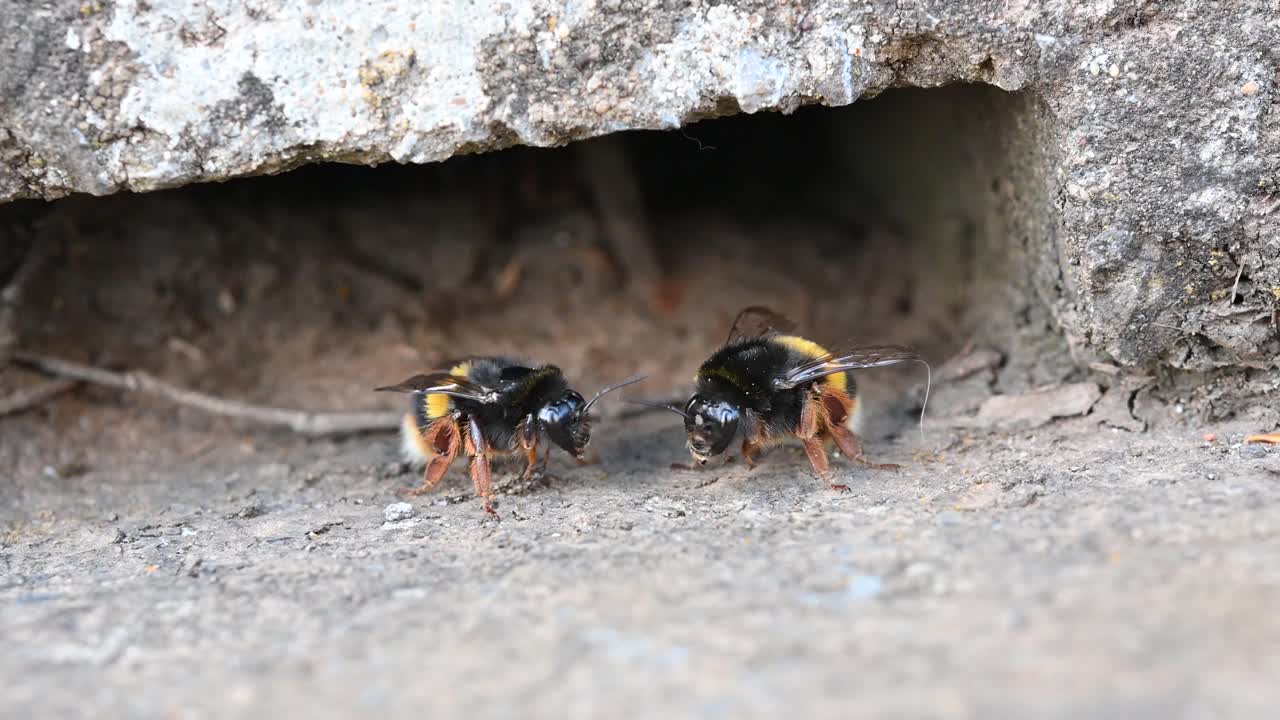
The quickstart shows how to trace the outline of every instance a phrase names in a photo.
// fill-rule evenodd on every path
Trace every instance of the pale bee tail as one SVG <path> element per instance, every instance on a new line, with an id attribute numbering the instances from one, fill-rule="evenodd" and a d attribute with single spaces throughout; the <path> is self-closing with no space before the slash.
<path id="1" fill-rule="evenodd" d="M 401 444 L 400 449 L 403 460 L 415 468 L 420 469 L 424 467 L 432 455 L 428 448 L 427 443 L 412 414 L 405 414 L 401 424 Z"/>

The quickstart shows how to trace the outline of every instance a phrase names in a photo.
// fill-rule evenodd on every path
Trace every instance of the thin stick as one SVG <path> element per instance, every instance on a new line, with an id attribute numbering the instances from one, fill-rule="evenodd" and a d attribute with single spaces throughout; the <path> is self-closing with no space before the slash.
<path id="1" fill-rule="evenodd" d="M 49 254 L 46 244 L 35 242 L 23 255 L 9 281 L 0 292 L 0 368 L 8 364 L 10 352 L 17 342 L 17 310 L 27 285 L 43 264 Z"/>
<path id="2" fill-rule="evenodd" d="M 1246 264 L 1242 261 L 1238 270 L 1228 301 L 1228 307 L 1234 304 L 1236 297 L 1237 297 L 1239 284 Z"/>
<path id="3" fill-rule="evenodd" d="M 0 301 L 6 305 L 15 305 L 20 301 L 28 283 L 39 269 L 48 255 L 47 248 L 42 244 L 38 242 L 26 251 L 18 266 L 13 273 L 9 282 L 0 293 Z"/>
<path id="4" fill-rule="evenodd" d="M 20 389 L 6 397 L 0 399 L 0 416 L 18 413 L 40 404 L 49 399 L 69 390 L 78 384 L 78 380 L 70 379 L 54 379 L 29 387 Z"/>
<path id="5" fill-rule="evenodd" d="M 104 386 L 142 392 L 163 397 L 178 404 L 195 408 L 205 412 L 270 425 L 284 426 L 301 435 L 318 436 L 392 430 L 398 425 L 401 415 L 397 413 L 371 412 L 359 413 L 311 413 L 249 404 L 208 395 L 173 385 L 140 371 L 119 373 L 56 358 L 15 350 L 12 361 L 48 374 Z"/>
<path id="6" fill-rule="evenodd" d="M 654 233 L 649 220 L 640 183 L 623 140 L 614 134 L 577 146 L 576 162 L 580 171 L 587 178 L 595 208 L 610 250 L 625 268 L 630 290 L 647 296 L 649 302 L 653 301 L 653 291 L 662 277 L 654 244 Z"/>

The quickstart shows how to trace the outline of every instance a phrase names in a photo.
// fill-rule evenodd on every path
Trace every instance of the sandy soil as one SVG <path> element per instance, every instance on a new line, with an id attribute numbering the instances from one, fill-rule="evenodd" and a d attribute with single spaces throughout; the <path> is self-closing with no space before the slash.
<path id="1" fill-rule="evenodd" d="M 413 518 L 387 523 L 383 511 L 415 477 L 402 471 L 389 438 L 218 449 L 192 462 L 132 463 L 71 478 L 39 473 L 5 485 L 0 631 L 10 651 L 0 656 L 4 714 L 11 717 L 351 717 L 377 713 L 481 717 L 772 716 L 788 711 L 820 717 L 1267 717 L 1276 703 L 1275 675 L 1280 669 L 1280 519 L 1280 454 L 1231 444 L 1245 428 L 1222 427 L 1219 442 L 1205 443 L 1192 431 L 1136 434 L 1099 430 L 1089 417 L 1022 434 L 985 436 L 933 432 L 942 458 L 920 463 L 903 447 L 876 446 L 877 456 L 908 462 L 899 474 L 837 466 L 853 493 L 833 494 L 808 475 L 802 453 L 779 448 L 753 473 L 739 464 L 689 474 L 660 469 L 682 455 L 680 432 L 656 416 L 600 436 L 601 465 L 578 469 L 559 457 L 533 489 L 501 499 L 502 522 L 486 519 L 458 474 L 435 496 L 416 499 Z"/>

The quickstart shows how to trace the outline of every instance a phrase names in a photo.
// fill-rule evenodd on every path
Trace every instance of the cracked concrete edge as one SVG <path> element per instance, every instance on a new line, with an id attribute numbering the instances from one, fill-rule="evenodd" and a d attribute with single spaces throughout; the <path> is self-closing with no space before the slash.
<path id="1" fill-rule="evenodd" d="M 549 146 L 620 130 L 675 128 L 701 117 L 766 110 L 790 111 L 804 104 L 844 105 L 894 85 L 933 85 L 954 81 L 989 81 L 1011 91 L 1026 86 L 1038 66 L 1021 58 L 1038 46 L 1030 33 L 1003 34 L 999 16 L 983 17 L 984 3 L 943 21 L 926 13 L 881 13 L 842 3 L 816 3 L 806 8 L 763 2 L 728 4 L 532 2 L 439 3 L 429 14 L 421 6 L 333 0 L 315 3 L 211 2 L 196 6 L 173 0 L 55 3 L 40 11 L 10 0 L 0 12 L 6 31 L 4 83 L 11 104 L 1 116 L 7 144 L 23 155 L 15 173 L 0 185 L 0 199 L 153 189 L 274 171 L 302 162 L 326 160 L 422 163 L 514 144 Z"/>
<path id="2" fill-rule="evenodd" d="M 1013 205 L 1035 203 L 1033 281 L 1081 367 L 1098 360 L 1199 371 L 1242 366 L 1275 370 L 1280 344 L 1273 317 L 1280 300 L 1280 114 L 1276 91 L 1280 41 L 1272 7 L 1223 8 L 1198 0 L 1055 4 L 1030 0 L 781 3 L 751 0 L 730 4 L 649 0 L 439 2 L 432 5 L 326 0 L 310 2 L 219 0 L 195 5 L 174 0 L 138 0 L 31 3 L 0 1 L 0 201 L 147 190 L 286 170 L 309 162 L 423 163 L 515 145 L 550 146 L 623 130 L 675 128 L 701 118 L 744 112 L 791 111 L 805 104 L 845 105 L 895 87 L 981 82 L 1034 95 L 1038 110 L 1026 119 L 1046 166 L 1034 174 L 1040 188 L 1011 188 Z"/>

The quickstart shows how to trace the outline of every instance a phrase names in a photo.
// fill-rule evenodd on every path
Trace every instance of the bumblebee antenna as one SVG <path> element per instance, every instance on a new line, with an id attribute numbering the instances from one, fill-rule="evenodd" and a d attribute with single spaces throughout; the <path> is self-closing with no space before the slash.
<path id="1" fill-rule="evenodd" d="M 596 402 L 603 396 L 609 393 L 646 379 L 646 375 L 636 376 L 615 384 L 604 387 L 583 407 L 582 412 L 585 415 Z"/>
<path id="2" fill-rule="evenodd" d="M 631 399 L 627 399 L 626 402 L 632 404 L 652 408 L 668 410 L 681 416 L 687 419 L 688 415 L 685 411 L 673 405 L 669 404 Z"/>
<path id="3" fill-rule="evenodd" d="M 920 416 L 918 424 L 919 431 L 922 444 L 926 442 L 923 427 L 923 421 L 931 389 L 932 373 L 930 364 L 926 361 L 920 358 L 915 358 L 914 360 L 925 366 L 927 374 L 926 389 L 920 412 Z"/>

